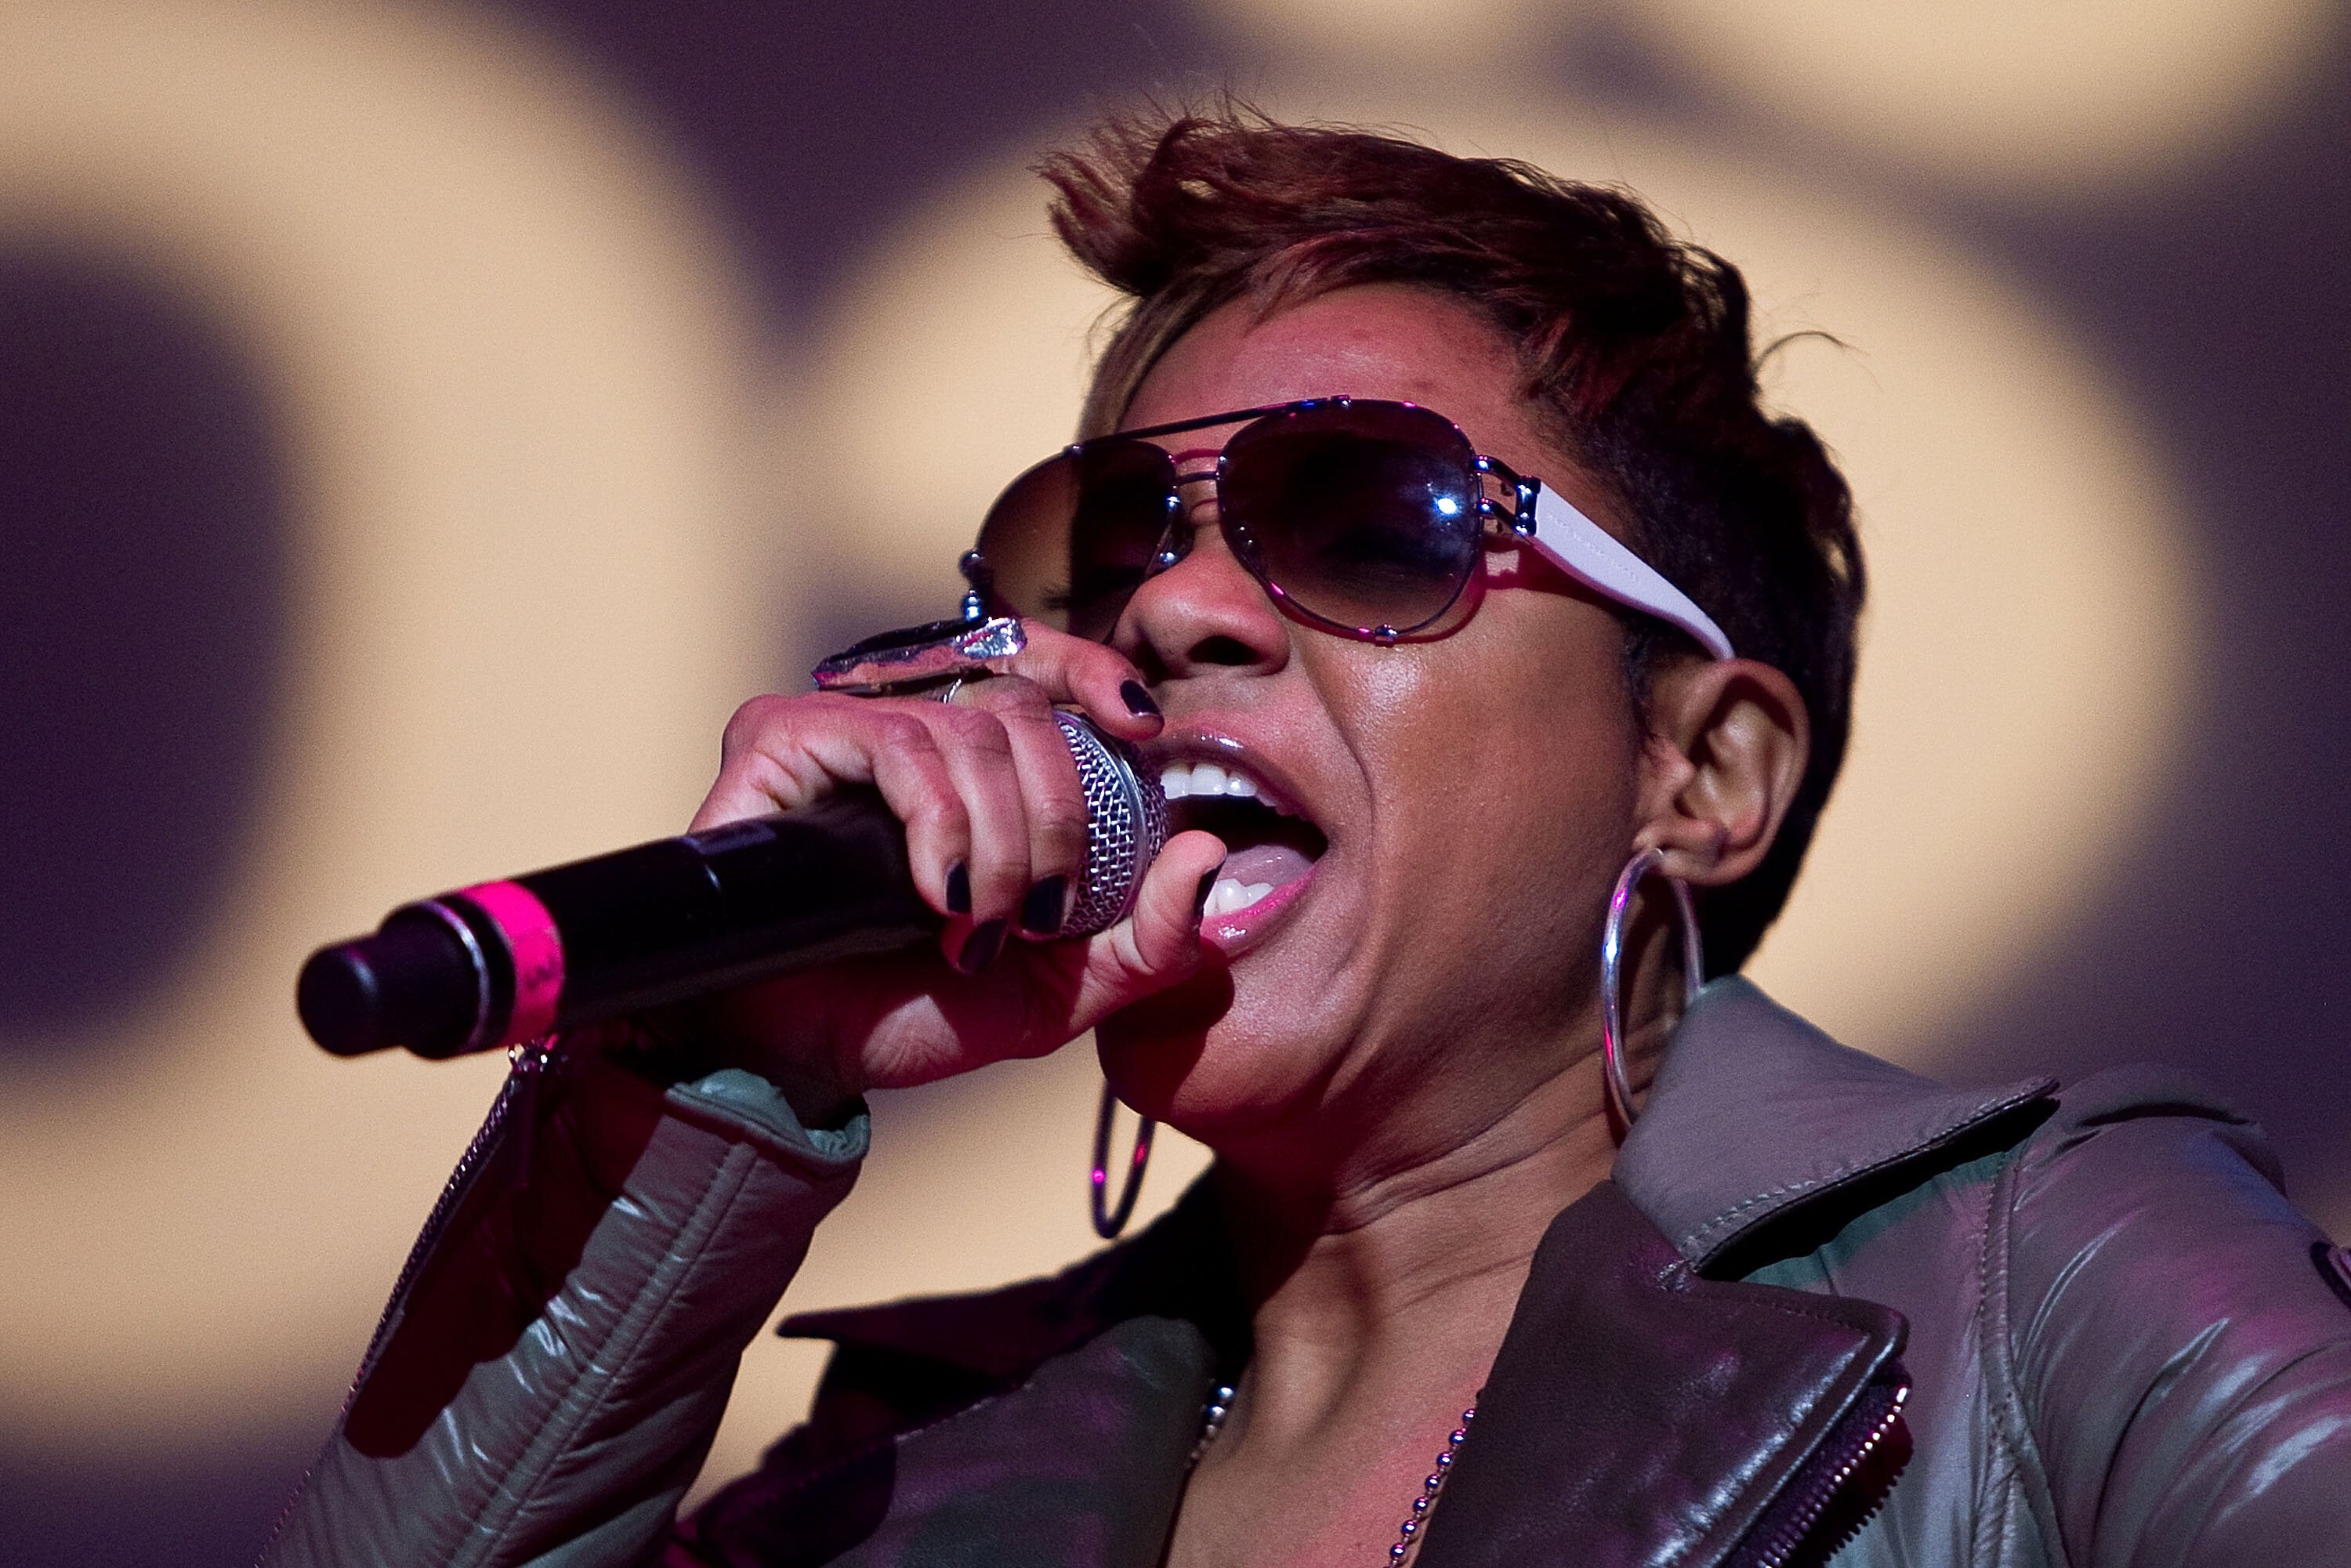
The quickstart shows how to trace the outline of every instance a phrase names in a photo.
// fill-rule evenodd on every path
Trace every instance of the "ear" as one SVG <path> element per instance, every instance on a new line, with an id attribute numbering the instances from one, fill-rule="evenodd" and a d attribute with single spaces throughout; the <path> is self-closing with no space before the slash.
<path id="1" fill-rule="evenodd" d="M 1750 660 L 1705 661 L 1694 658 L 1674 661 L 1656 671 L 1651 680 L 1649 727 L 1642 758 L 1635 847 L 1662 849 L 1666 874 L 1702 886 L 1722 886 L 1748 875 L 1766 855 L 1804 775 L 1810 749 L 1809 716 L 1794 684 L 1779 669 Z"/>

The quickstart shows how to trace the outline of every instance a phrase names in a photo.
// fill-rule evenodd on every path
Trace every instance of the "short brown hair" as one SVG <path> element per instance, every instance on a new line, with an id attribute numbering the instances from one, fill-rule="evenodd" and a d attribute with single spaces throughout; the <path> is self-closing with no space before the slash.
<path id="1" fill-rule="evenodd" d="M 1459 158 L 1412 141 L 1350 128 L 1286 125 L 1230 106 L 1211 114 L 1113 120 L 1040 169 L 1054 188 L 1053 226 L 1079 262 L 1131 299 L 1099 360 L 1081 423 L 1088 436 L 1116 428 L 1141 382 L 1169 345 L 1218 306 L 1247 297 L 1267 310 L 1348 285 L 1404 282 L 1440 290 L 1471 304 L 1518 345 L 1521 388 L 1550 432 L 1620 503 L 1634 547 L 1719 622 L 1740 653 L 1780 667 L 1802 693 L 1813 730 L 1809 766 L 1774 845 L 1753 874 L 1701 900 L 1710 973 L 1739 968 L 1783 904 L 1845 754 L 1864 570 L 1846 485 L 1810 427 L 1761 408 L 1747 288 L 1737 269 L 1705 249 L 1679 241 L 1630 193 L 1568 182 L 1518 162 Z M 1697 651 L 1680 632 L 1628 611 L 1625 667 L 1637 714 L 1657 659 Z"/>

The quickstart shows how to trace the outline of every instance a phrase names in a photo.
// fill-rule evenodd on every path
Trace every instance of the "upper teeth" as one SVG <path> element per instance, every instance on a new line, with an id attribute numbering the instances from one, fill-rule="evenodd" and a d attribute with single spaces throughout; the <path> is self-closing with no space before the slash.
<path id="1" fill-rule="evenodd" d="M 1195 796 L 1224 796 L 1251 798 L 1258 795 L 1258 785 L 1246 775 L 1209 761 L 1187 763 L 1179 761 L 1167 764 L 1162 770 L 1161 781 L 1165 797 L 1171 800 Z"/>

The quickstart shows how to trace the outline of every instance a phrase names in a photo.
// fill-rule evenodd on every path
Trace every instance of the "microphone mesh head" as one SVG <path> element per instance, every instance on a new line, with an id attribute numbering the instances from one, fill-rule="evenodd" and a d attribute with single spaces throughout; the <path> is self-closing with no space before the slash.
<path id="1" fill-rule="evenodd" d="M 1057 711 L 1055 716 L 1078 767 L 1088 815 L 1088 852 L 1084 880 L 1062 929 L 1066 935 L 1092 935 L 1113 925 L 1129 912 L 1144 873 L 1168 837 L 1167 803 L 1156 779 L 1148 776 L 1138 755 L 1125 742 L 1102 734 L 1082 717 Z"/>

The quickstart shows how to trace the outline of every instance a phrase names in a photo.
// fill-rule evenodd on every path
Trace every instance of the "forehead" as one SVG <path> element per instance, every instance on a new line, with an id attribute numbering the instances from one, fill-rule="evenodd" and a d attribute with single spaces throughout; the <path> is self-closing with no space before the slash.
<path id="1" fill-rule="evenodd" d="M 1221 412 L 1315 397 L 1343 395 L 1414 402 L 1431 408 L 1458 424 L 1480 450 L 1532 473 L 1557 466 L 1515 387 L 1520 375 L 1511 346 L 1500 331 L 1468 306 L 1429 290 L 1394 284 L 1334 290 L 1256 320 L 1253 302 L 1238 301 L 1214 311 L 1174 343 L 1142 382 L 1123 423 L 1127 429 L 1165 423 Z M 1214 444 L 1222 433 L 1203 430 L 1201 444 Z"/>

